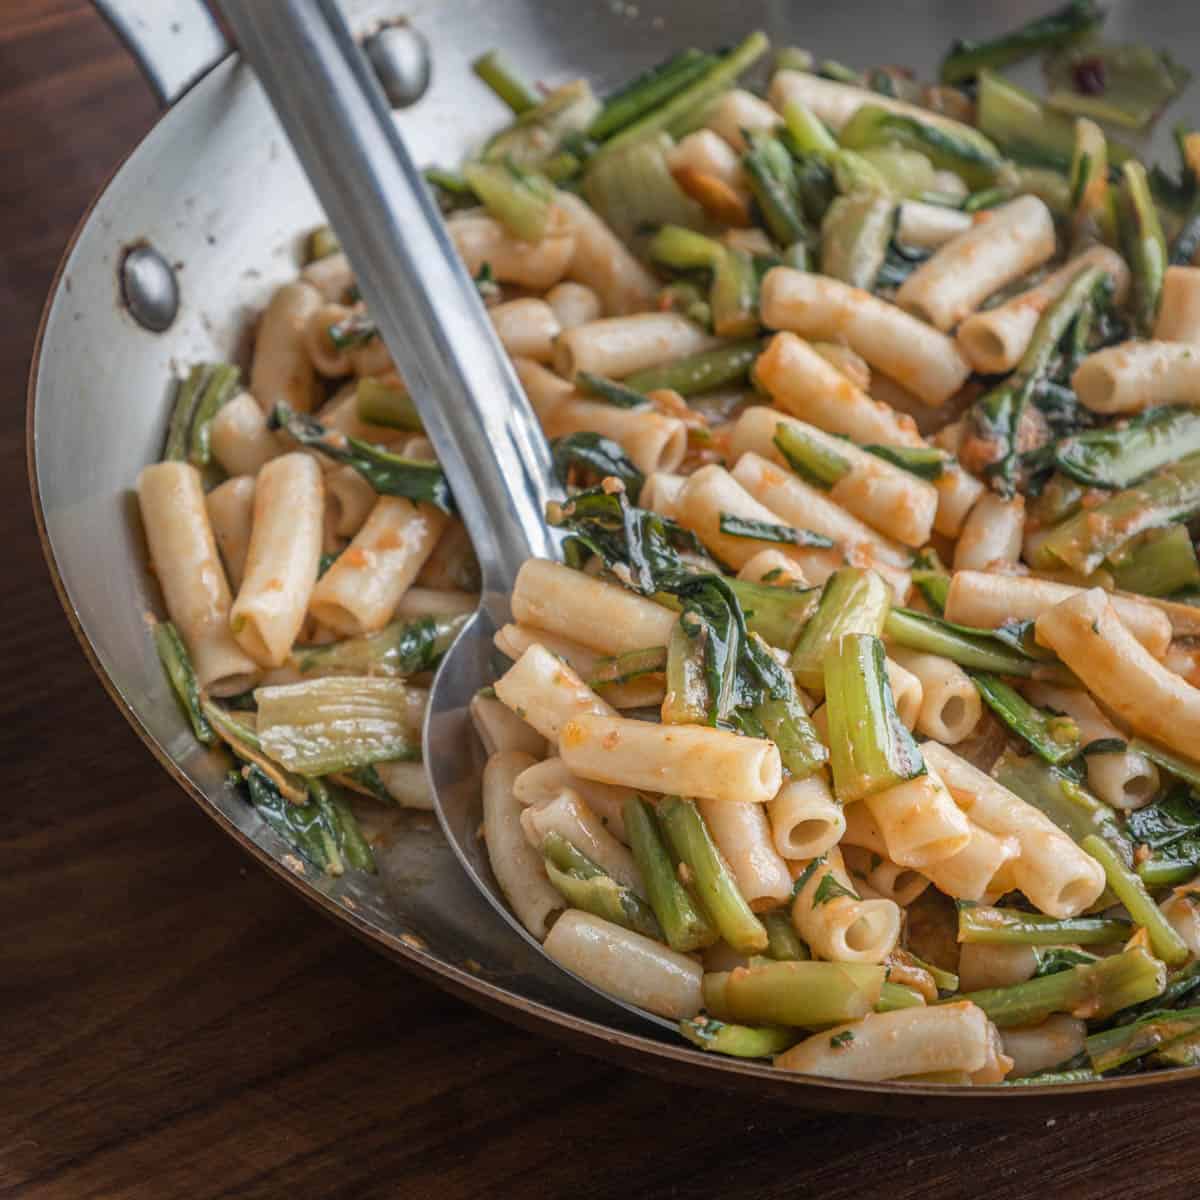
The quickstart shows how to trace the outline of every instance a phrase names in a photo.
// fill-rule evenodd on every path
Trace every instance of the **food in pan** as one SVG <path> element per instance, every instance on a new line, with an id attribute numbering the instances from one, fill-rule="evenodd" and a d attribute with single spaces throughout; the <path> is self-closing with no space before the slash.
<path id="1" fill-rule="evenodd" d="M 556 961 L 621 999 L 675 1020 L 695 1045 L 815 1075 L 944 1083 L 1059 1082 L 1188 1063 L 1200 1056 L 1200 607 L 1194 528 L 1200 509 L 1200 134 L 1180 128 L 1178 166 L 1146 168 L 1123 142 L 1181 90 L 1187 75 L 1163 52 L 1101 43 L 1097 8 L 1078 1 L 997 41 L 953 46 L 934 85 L 891 67 L 861 73 L 784 48 L 761 93 L 738 82 L 770 49 L 760 33 L 723 52 L 684 51 L 600 101 L 585 80 L 538 90 L 491 53 L 477 67 L 514 116 L 461 170 L 430 170 L 452 235 L 550 442 L 561 492 L 546 517 L 562 534 L 562 560 L 525 563 L 496 645 L 509 664 L 471 708 L 486 749 L 481 834 L 511 910 Z M 428 676 L 477 602 L 474 556 L 416 411 L 329 230 L 317 231 L 300 277 L 277 290 L 261 316 L 245 390 L 229 364 L 197 365 L 179 385 L 163 458 L 137 481 L 143 521 L 170 622 L 155 625 L 157 646 L 198 738 L 231 750 L 250 803 L 318 868 L 373 870 L 354 804 L 430 805 L 418 752 Z M 1044 50 L 1052 86 L 1044 101 L 1008 82 L 999 68 Z"/>

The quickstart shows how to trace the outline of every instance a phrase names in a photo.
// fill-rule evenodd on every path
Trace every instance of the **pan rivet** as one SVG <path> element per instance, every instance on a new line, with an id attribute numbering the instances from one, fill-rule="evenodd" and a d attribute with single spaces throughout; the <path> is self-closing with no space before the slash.
<path id="1" fill-rule="evenodd" d="M 365 39 L 363 46 L 387 98 L 394 108 L 409 107 L 422 97 L 430 84 L 431 70 L 429 46 L 424 37 L 407 23 L 388 24 Z"/>
<path id="2" fill-rule="evenodd" d="M 146 330 L 157 333 L 169 328 L 176 316 L 179 306 L 179 289 L 175 272 L 162 255 L 146 242 L 126 250 L 120 265 L 120 282 L 122 298 L 130 314 Z"/>

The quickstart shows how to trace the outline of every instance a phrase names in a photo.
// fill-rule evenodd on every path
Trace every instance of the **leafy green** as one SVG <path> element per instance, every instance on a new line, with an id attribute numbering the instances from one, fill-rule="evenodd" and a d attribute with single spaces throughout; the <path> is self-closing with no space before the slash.
<path id="1" fill-rule="evenodd" d="M 943 84 L 960 84 L 974 79 L 982 67 L 996 68 L 1021 60 L 1038 51 L 1073 42 L 1097 27 L 1104 19 L 1104 10 L 1093 0 L 1071 0 L 1067 4 L 1042 17 L 1033 20 L 996 38 L 981 42 L 958 39 L 952 45 L 941 66 L 940 79 Z"/>
<path id="2" fill-rule="evenodd" d="M 1049 91 L 1046 101 L 1050 108 L 1077 117 L 1086 117 L 1135 130 L 1144 129 L 1166 105 L 1180 93 L 1190 80 L 1191 72 L 1176 62 L 1168 52 L 1141 45 L 1105 43 L 1090 39 L 1063 49 L 1048 59 L 1046 69 Z"/>
<path id="3" fill-rule="evenodd" d="M 627 409 L 633 409 L 646 406 L 649 402 L 644 394 L 620 383 L 589 372 L 581 371 L 575 376 L 577 387 L 586 394 L 592 395 L 616 407 Z"/>
<path id="4" fill-rule="evenodd" d="M 285 798 L 269 777 L 257 767 L 251 765 L 242 772 L 250 801 L 265 821 L 299 853 L 319 868 L 331 875 L 342 875 L 346 864 L 369 871 L 375 871 L 373 856 L 348 805 L 317 780 L 311 781 L 309 799 L 304 803 L 296 803 Z"/>
<path id="5" fill-rule="evenodd" d="M 847 897 L 857 901 L 861 898 L 851 889 L 844 886 L 836 879 L 832 871 L 824 875 L 818 884 L 813 896 L 812 903 L 813 908 L 819 907 L 839 897 Z"/>
<path id="6" fill-rule="evenodd" d="M 914 556 L 912 579 L 914 586 L 918 589 L 933 613 L 939 616 L 943 613 L 948 595 L 951 580 L 951 576 L 933 547 L 926 547 Z"/>
<path id="7" fill-rule="evenodd" d="M 718 515 L 720 532 L 729 536 L 786 544 L 808 548 L 832 548 L 834 544 L 831 539 L 808 530 L 800 530 L 789 525 L 777 524 L 759 520 L 743 518 L 731 513 L 722 512 Z"/>
<path id="8" fill-rule="evenodd" d="M 1099 266 L 1080 271 L 1060 297 L 1042 313 L 1027 348 L 1012 375 L 986 393 L 969 409 L 965 419 L 965 437 L 961 451 L 1001 494 L 1011 495 L 1020 481 L 1023 452 L 1033 448 L 1026 445 L 1025 430 L 1026 409 L 1039 385 L 1053 376 L 1059 365 L 1055 352 L 1073 332 L 1072 349 L 1080 353 L 1093 326 L 1095 309 L 1107 303 L 1112 291 L 1111 279 Z"/>
<path id="9" fill-rule="evenodd" d="M 823 854 L 810 860 L 808 864 L 794 880 L 791 895 L 793 900 L 801 894 L 814 874 L 827 860 L 827 856 Z"/>
<path id="10" fill-rule="evenodd" d="M 434 462 L 406 458 L 352 436 L 330 431 L 310 417 L 295 412 L 286 405 L 278 404 L 269 419 L 271 428 L 282 429 L 302 444 L 355 469 L 379 494 L 403 497 L 417 503 L 428 503 L 448 513 L 454 513 L 453 499 L 442 468 Z"/>
<path id="11" fill-rule="evenodd" d="M 714 724 L 731 722 L 737 709 L 751 709 L 768 699 L 786 699 L 792 692 L 791 678 L 770 654 L 763 643 L 749 634 L 743 611 L 727 581 L 715 574 L 679 578 L 670 589 L 682 602 L 684 610 L 699 625 L 703 639 L 705 675 L 710 697 L 709 721 Z"/>
<path id="12" fill-rule="evenodd" d="M 213 745 L 217 736 L 202 710 L 200 690 L 188 652 L 174 625 L 169 622 L 159 622 L 154 627 L 153 635 L 156 650 L 169 682 L 191 725 L 194 736 L 204 745 Z"/>
<path id="13" fill-rule="evenodd" d="M 567 531 L 573 541 L 601 559 L 629 587 L 643 595 L 651 596 L 660 591 L 670 591 L 675 583 L 689 574 L 680 556 L 681 552 L 704 556 L 703 546 L 692 533 L 668 518 L 634 506 L 625 494 L 593 488 L 573 496 L 563 505 L 551 508 L 548 513 L 550 523 Z"/>
<path id="14" fill-rule="evenodd" d="M 1190 788 L 1185 785 L 1177 785 L 1156 802 L 1130 812 L 1127 819 L 1128 832 L 1136 843 L 1146 845 L 1156 852 L 1171 848 L 1186 855 L 1200 855 L 1200 803 Z"/>
<path id="15" fill-rule="evenodd" d="M 780 139 L 765 131 L 746 131 L 748 148 L 742 159 L 743 169 L 766 226 L 774 240 L 785 247 L 798 242 L 809 244 L 813 236 L 805 218 L 793 158 Z"/>
<path id="16" fill-rule="evenodd" d="M 1025 740 L 1037 754 L 1051 764 L 1060 764 L 1074 758 L 1080 751 L 1079 729 L 1071 718 L 1046 713 L 1032 705 L 1010 686 L 994 675 L 982 673 L 973 676 L 973 683 L 984 701 L 996 716 L 1014 733 Z"/>
<path id="17" fill-rule="evenodd" d="M 773 443 L 793 471 L 807 482 L 827 491 L 852 469 L 851 461 L 796 426 L 780 422 L 776 427 Z"/>
<path id="18" fill-rule="evenodd" d="M 1015 645 L 998 631 L 958 625 L 912 609 L 894 608 L 888 614 L 885 629 L 888 637 L 899 645 L 948 658 L 967 668 L 1003 675 L 1031 676 L 1042 660 L 1024 648 Z"/>
<path id="19" fill-rule="evenodd" d="M 1128 487 L 1180 457 L 1200 450 L 1200 413 L 1185 407 L 1159 407 L 1136 415 L 1125 421 L 1063 439 L 1055 446 L 1055 464 L 1067 475 L 1088 487 L 1115 489 Z"/>
<path id="20" fill-rule="evenodd" d="M 1036 948 L 1035 953 L 1037 964 L 1032 978 L 1040 978 L 1071 969 L 1076 966 L 1094 963 L 1099 959 L 1097 955 L 1067 946 Z"/>
<path id="21" fill-rule="evenodd" d="M 558 481 L 566 487 L 572 468 L 579 468 L 592 475 L 617 478 L 623 483 L 632 500 L 636 502 L 644 482 L 644 476 L 628 457 L 617 443 L 595 432 L 581 431 L 552 440 L 552 469 Z"/>
<path id="22" fill-rule="evenodd" d="M 635 77 L 605 98 L 601 109 L 587 129 L 588 136 L 601 142 L 666 102 L 707 72 L 717 61 L 716 56 L 691 48 L 678 53 Z"/>
<path id="23" fill-rule="evenodd" d="M 550 510 L 550 522 L 569 531 L 575 541 L 597 556 L 629 587 L 645 596 L 663 592 L 675 597 L 688 621 L 688 633 L 703 645 L 705 678 L 709 697 L 708 720 L 725 725 L 735 721 L 737 709 L 750 709 L 767 699 L 786 699 L 792 692 L 791 680 L 759 639 L 750 634 L 745 615 L 732 582 L 715 573 L 699 573 L 685 565 L 680 553 L 704 554 L 694 535 L 663 516 L 634 507 L 623 493 L 591 489 Z"/>
<path id="24" fill-rule="evenodd" d="M 913 447 L 878 445 L 870 444 L 861 447 L 877 457 L 926 480 L 933 481 L 942 477 L 948 466 L 953 460 L 946 452 L 935 447 Z"/>

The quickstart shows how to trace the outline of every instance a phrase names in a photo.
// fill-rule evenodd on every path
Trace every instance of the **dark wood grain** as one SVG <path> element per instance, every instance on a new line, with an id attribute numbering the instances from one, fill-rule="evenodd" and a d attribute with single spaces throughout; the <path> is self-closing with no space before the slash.
<path id="1" fill-rule="evenodd" d="M 105 176 L 154 117 L 153 104 L 121 47 L 82 0 L 5 0 L 0 36 L 0 245 L 0 375 L 6 390 L 0 425 L 0 605 L 5 666 L 0 676 L 0 914 L 0 1195 L 27 1198 L 373 1196 L 779 1197 L 1093 1197 L 1186 1196 L 1200 1181 L 1200 1145 L 1187 1103 L 995 1127 L 844 1117 L 812 1117 L 655 1081 L 564 1051 L 484 1015 L 410 977 L 328 924 L 256 867 L 171 785 L 110 704 L 85 663 L 54 598 L 34 534 L 23 471 L 23 386 L 38 312 L 69 229 Z"/>

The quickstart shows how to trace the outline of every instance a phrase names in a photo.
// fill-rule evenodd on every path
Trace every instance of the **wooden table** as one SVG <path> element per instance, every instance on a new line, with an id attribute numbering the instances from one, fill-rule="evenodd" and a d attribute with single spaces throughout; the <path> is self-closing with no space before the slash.
<path id="1" fill-rule="evenodd" d="M 83 658 L 52 593 L 35 534 L 24 476 L 24 382 L 37 319 L 58 256 L 79 214 L 122 154 L 154 120 L 154 103 L 128 57 L 84 0 L 6 0 L 0 35 L 0 153 L 3 157 L 0 373 L 7 389 L 0 436 L 0 529 L 5 661 L 0 683 L 0 805 L 0 910 L 6 923 L 0 958 L 0 1196 L 40 1198 L 372 1196 L 777 1197 L 1104 1197 L 1186 1196 L 1200 1181 L 1200 1141 L 1186 1101 L 1114 1114 L 1069 1115 L 1004 1127 L 895 1120 L 805 1115 L 651 1080 L 563 1050 L 483 1015 L 405 974 L 332 926 L 260 870 L 172 785 L 106 698 Z"/>

